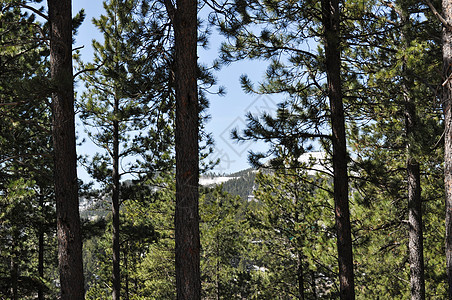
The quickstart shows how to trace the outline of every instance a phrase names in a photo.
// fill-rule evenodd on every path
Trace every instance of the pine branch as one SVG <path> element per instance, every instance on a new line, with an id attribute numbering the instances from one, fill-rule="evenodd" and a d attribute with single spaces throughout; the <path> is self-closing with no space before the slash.
<path id="1" fill-rule="evenodd" d="M 30 10 L 38 15 L 48 21 L 49 20 L 48 16 L 43 13 L 35 8 L 32 7 L 28 5 L 24 4 L 18 4 L 22 7 Z"/>
<path id="2" fill-rule="evenodd" d="M 5 106 L 11 106 L 23 104 L 29 102 L 27 101 L 16 101 L 16 102 L 0 103 L 0 107 Z"/>
<path id="3" fill-rule="evenodd" d="M 448 23 L 436 9 L 433 5 L 429 0 L 423 0 L 431 10 L 432 12 L 437 18 L 448 30 L 452 30 L 452 26 Z M 444 84 L 443 85 L 444 87 Z"/>
<path id="4" fill-rule="evenodd" d="M 27 154 L 19 155 L 9 156 L 1 160 L 0 161 L 0 165 L 8 161 L 14 160 L 22 158 L 31 158 L 39 156 L 43 157 L 52 158 L 52 155 L 48 153 L 37 153 L 33 154 Z M 28 167 L 33 167 L 29 164 L 22 163 L 22 165 L 26 165 Z"/>
<path id="5" fill-rule="evenodd" d="M 74 79 L 79 75 L 83 73 L 90 72 L 94 72 L 99 70 L 105 63 L 105 61 L 103 62 L 99 65 L 98 65 L 95 67 L 91 68 L 83 69 L 74 74 L 73 77 Z M 79 49 L 77 48 L 73 50 Z M 78 47 L 80 48 L 84 47 L 82 46 L 83 47 Z"/>

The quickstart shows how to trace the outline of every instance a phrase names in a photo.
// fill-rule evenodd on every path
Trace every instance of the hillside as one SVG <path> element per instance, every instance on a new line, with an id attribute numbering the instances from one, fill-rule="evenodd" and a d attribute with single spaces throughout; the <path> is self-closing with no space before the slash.
<path id="1" fill-rule="evenodd" d="M 237 195 L 244 199 L 248 199 L 248 195 L 252 195 L 254 185 L 256 170 L 251 168 L 250 168 L 235 173 L 223 176 L 217 176 L 213 175 L 203 176 L 200 179 L 200 184 L 204 186 L 211 186 L 219 184 L 222 184 L 225 191 L 233 195 Z"/>

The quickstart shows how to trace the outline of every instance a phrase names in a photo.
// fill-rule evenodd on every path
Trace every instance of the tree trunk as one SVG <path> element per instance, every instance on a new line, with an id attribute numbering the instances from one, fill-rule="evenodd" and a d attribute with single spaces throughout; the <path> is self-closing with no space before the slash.
<path id="1" fill-rule="evenodd" d="M 419 164 L 415 159 L 408 158 L 407 163 L 408 189 L 409 226 L 409 246 L 410 268 L 411 296 L 411 300 L 418 300 L 425 299 L 424 265 L 423 250 L 422 216 L 421 205 L 420 171 Z"/>
<path id="2" fill-rule="evenodd" d="M 444 81 L 442 95 L 442 100 L 444 115 L 445 132 L 444 137 L 445 141 L 444 156 L 445 188 L 445 223 L 446 229 L 445 246 L 447 270 L 449 299 L 452 299 L 452 110 L 452 83 L 449 76 L 452 76 L 452 30 L 443 25 L 443 33 L 442 40 L 443 44 L 442 48 L 443 52 L 443 76 Z M 442 12 L 444 17 L 448 24 L 452 24 L 452 2 L 449 0 L 442 0 Z"/>
<path id="3" fill-rule="evenodd" d="M 348 192 L 347 158 L 345 128 L 345 123 L 342 98 L 341 83 L 340 37 L 339 0 L 322 0 L 322 20 L 324 28 L 324 34 L 326 65 L 328 88 L 328 95 L 330 103 L 332 134 L 334 185 L 334 195 L 338 254 L 339 270 L 340 292 L 340 298 L 349 300 L 355 298 L 354 285 L 353 260 Z"/>
<path id="4" fill-rule="evenodd" d="M 39 224 L 38 241 L 38 274 L 42 282 L 44 278 L 44 225 L 42 222 Z M 41 215 L 39 216 L 43 217 L 44 203 L 44 197 L 43 195 L 39 195 L 39 206 L 41 211 Z M 41 283 L 38 288 L 38 300 L 44 300 L 44 295 L 43 286 Z M 44 220 L 44 218 L 41 219 Z"/>
<path id="5" fill-rule="evenodd" d="M 301 300 L 303 300 L 305 299 L 304 290 L 304 283 L 303 264 L 303 253 L 300 251 L 298 251 L 298 265 L 297 276 L 299 296 L 297 297 Z"/>
<path id="6" fill-rule="evenodd" d="M 18 256 L 16 252 L 17 251 L 16 246 L 16 241 L 19 235 L 14 232 L 12 236 L 12 245 L 11 250 L 12 248 L 10 259 L 10 269 L 11 287 L 10 292 L 11 290 L 11 300 L 18 300 L 18 276 L 19 274 L 17 262 Z"/>
<path id="7" fill-rule="evenodd" d="M 175 69 L 176 103 L 176 131 L 175 136 L 176 158 L 176 198 L 175 221 L 175 240 L 176 278 L 177 300 L 196 300 L 201 298 L 199 221 L 198 202 L 199 194 L 198 190 L 199 172 L 198 137 L 198 119 L 197 70 L 197 0 L 177 0 L 173 16 L 175 39 Z"/>
<path id="8" fill-rule="evenodd" d="M 119 109 L 119 99 L 115 94 L 114 105 L 113 135 L 112 168 L 112 179 L 113 183 L 112 192 L 112 207 L 113 235 L 112 239 L 113 253 L 113 287 L 112 296 L 113 300 L 120 300 L 120 295 L 121 284 L 120 281 L 120 221 L 119 214 L 120 204 L 119 200 L 120 186 L 119 161 L 119 121 L 117 120 L 117 116 Z"/>
<path id="9" fill-rule="evenodd" d="M 50 65 L 53 91 L 52 96 L 53 122 L 53 131 L 55 178 L 55 191 L 57 218 L 58 251 L 61 294 L 61 299 L 75 300 L 84 298 L 84 285 L 82 255 L 82 244 L 79 211 L 79 204 L 76 165 L 76 151 L 73 84 L 72 63 L 72 33 L 71 0 L 48 0 L 48 7 L 50 28 Z"/>
<path id="10" fill-rule="evenodd" d="M 119 243 L 119 181 L 120 177 L 119 172 L 119 122 L 116 118 L 119 110 L 119 98 L 115 95 L 114 111 L 113 130 L 113 150 L 112 154 L 113 166 L 112 174 L 113 186 L 111 201 L 113 220 L 113 300 L 119 300 L 121 293 L 121 277 L 120 265 L 121 255 Z"/>
<path id="11" fill-rule="evenodd" d="M 405 113 L 406 133 L 408 138 L 407 149 L 407 161 L 406 165 L 407 171 L 408 193 L 409 241 L 408 247 L 409 249 L 411 296 L 411 300 L 420 300 L 425 299 L 424 261 L 423 252 L 422 206 L 420 174 L 420 165 L 412 155 L 413 149 L 413 145 L 409 142 L 415 138 L 413 136 L 416 132 L 416 110 L 408 86 L 412 86 L 413 82 L 403 83 L 403 88 L 405 96 Z M 402 34 L 402 38 L 405 38 L 405 34 Z M 406 81 L 406 74 L 404 74 L 405 78 Z"/>

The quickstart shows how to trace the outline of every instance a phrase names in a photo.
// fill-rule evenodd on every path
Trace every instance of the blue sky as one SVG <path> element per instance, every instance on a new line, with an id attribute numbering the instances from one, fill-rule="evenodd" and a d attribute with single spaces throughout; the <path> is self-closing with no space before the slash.
<path id="1" fill-rule="evenodd" d="M 250 143 L 238 144 L 230 139 L 230 131 L 234 128 L 245 128 L 245 115 L 248 110 L 255 113 L 274 109 L 278 100 L 271 97 L 245 94 L 240 87 L 239 79 L 242 74 L 246 74 L 254 81 L 260 81 L 265 71 L 266 63 L 261 61 L 232 63 L 215 74 L 218 79 L 218 84 L 224 86 L 227 92 L 225 96 L 221 97 L 216 95 L 209 96 L 210 104 L 209 112 L 211 119 L 207 125 L 207 131 L 212 132 L 215 142 L 215 149 L 212 158 L 220 158 L 221 162 L 214 171 L 222 173 L 232 173 L 249 167 L 247 160 L 247 154 L 250 149 L 258 150 L 266 145 Z M 103 1 L 97 0 L 79 0 L 73 2 L 73 14 L 77 13 L 80 9 L 84 8 L 87 16 L 85 22 L 81 25 L 74 47 L 85 46 L 81 50 L 82 60 L 86 62 L 91 60 L 92 56 L 91 42 L 93 39 L 102 40 L 102 36 L 91 22 L 93 17 L 98 17 L 103 11 Z M 210 65 L 217 56 L 222 37 L 213 32 L 208 50 L 198 49 L 199 62 Z M 91 143 L 87 142 L 78 148 L 78 154 L 92 154 L 101 149 L 97 149 Z M 79 168 L 79 175 L 82 179 L 86 179 L 86 172 Z M 82 136 L 83 128 L 78 126 L 78 134 Z"/>

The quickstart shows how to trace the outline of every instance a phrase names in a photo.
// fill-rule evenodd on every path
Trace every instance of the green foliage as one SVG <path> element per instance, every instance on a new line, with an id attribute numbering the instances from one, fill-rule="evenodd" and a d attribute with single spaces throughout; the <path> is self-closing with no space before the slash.
<path id="1" fill-rule="evenodd" d="M 440 26 L 430 10 L 420 1 L 398 1 L 387 3 L 372 1 L 342 1 L 341 6 L 341 24 L 342 80 L 349 144 L 354 200 L 350 203 L 355 243 L 357 297 L 364 299 L 379 297 L 406 298 L 409 294 L 409 269 L 407 247 L 407 201 L 406 158 L 418 160 L 422 171 L 422 196 L 425 215 L 439 214 L 438 197 L 431 193 L 442 177 L 440 164 L 441 150 L 437 148 L 442 131 L 441 114 L 437 91 L 440 80 Z M 243 76 L 241 81 L 244 91 L 253 93 L 276 94 L 287 98 L 279 104 L 276 114 L 247 115 L 247 128 L 242 132 L 232 132 L 237 140 L 264 140 L 269 150 L 251 154 L 250 160 L 253 165 L 293 168 L 293 164 L 287 161 L 288 157 L 298 157 L 312 148 L 321 147 L 330 153 L 329 107 L 326 100 L 324 35 L 322 31 L 320 3 L 309 1 L 234 1 L 220 3 L 227 8 L 223 15 L 217 14 L 211 19 L 228 39 L 223 45 L 221 59 L 225 64 L 247 58 L 268 60 L 268 67 L 263 81 L 255 87 L 249 77 Z M 442 295 L 444 272 L 434 268 L 441 264 L 438 259 L 430 258 L 426 272 L 427 284 L 432 291 L 430 297 Z M 433 250 L 424 256 L 441 252 L 441 243 L 428 231 L 440 226 L 438 217 L 425 219 L 425 244 Z M 408 130 L 408 111 L 414 111 L 414 127 Z M 278 195 L 278 188 L 271 187 L 266 192 Z M 262 165 L 262 158 L 273 158 L 269 164 Z"/>
<path id="2" fill-rule="evenodd" d="M 269 63 L 263 79 L 257 86 L 252 85 L 252 80 L 244 74 L 241 79 L 242 88 L 248 93 L 271 94 L 283 98 L 275 114 L 271 115 L 267 113 L 260 115 L 247 114 L 248 123 L 246 129 L 241 133 L 235 131 L 232 136 L 239 140 L 262 140 L 268 143 L 269 150 L 250 154 L 250 162 L 255 166 L 261 166 L 261 159 L 272 156 L 281 157 L 280 149 L 281 145 L 294 156 L 300 155 L 319 143 L 328 147 L 329 134 L 329 108 L 326 93 L 324 56 L 323 51 L 323 33 L 321 18 L 320 2 L 310 1 L 239 1 L 220 3 L 224 8 L 223 15 L 217 14 L 211 20 L 228 39 L 222 46 L 220 60 L 225 63 L 246 59 L 264 60 Z"/>
<path id="3" fill-rule="evenodd" d="M 125 200 L 121 212 L 124 220 L 121 224 L 122 266 L 122 295 L 131 299 L 171 299 L 175 297 L 174 240 L 173 216 L 174 212 L 174 186 L 172 174 L 162 175 L 146 182 L 133 182 L 123 188 Z M 201 225 L 200 223 L 202 251 L 201 259 L 203 295 L 207 298 L 218 297 L 228 297 L 237 298 L 249 296 L 253 288 L 250 284 L 251 278 L 247 269 L 247 255 L 245 249 L 247 239 L 243 216 L 243 202 L 239 197 L 226 194 L 220 187 L 204 190 L 200 203 Z M 85 277 L 87 278 L 87 299 L 101 299 L 110 295 L 110 281 L 111 267 L 109 263 L 111 255 L 110 243 L 111 233 L 107 230 L 102 236 L 89 238 L 84 244 Z"/>
<path id="4" fill-rule="evenodd" d="M 344 52 L 351 69 L 362 75 L 349 83 L 347 93 L 354 99 L 351 103 L 352 114 L 359 116 L 349 125 L 351 149 L 355 156 L 352 167 L 357 174 L 353 183 L 356 192 L 354 209 L 356 218 L 355 234 L 361 236 L 355 251 L 358 261 L 357 272 L 364 275 L 356 278 L 360 290 L 358 298 L 366 299 L 384 295 L 391 298 L 408 298 L 410 294 L 409 285 L 408 236 L 407 217 L 408 213 L 406 167 L 407 158 L 414 159 L 420 164 L 424 229 L 424 246 L 426 289 L 426 298 L 446 297 L 443 281 L 445 274 L 438 266 L 444 264 L 441 260 L 442 244 L 438 229 L 444 227 L 438 216 L 443 215 L 441 201 L 443 189 L 439 187 L 443 177 L 440 165 L 442 151 L 436 147 L 442 133 L 439 103 L 435 104 L 437 96 L 434 86 L 440 79 L 439 67 L 441 58 L 439 45 L 435 41 L 440 35 L 437 21 L 428 10 L 423 10 L 418 2 L 408 1 L 396 1 L 394 5 L 380 10 L 374 15 L 371 30 L 376 34 L 366 36 Z M 408 129 L 408 111 L 414 116 L 414 129 Z M 356 23 L 369 29 L 369 24 Z"/>
<path id="5" fill-rule="evenodd" d="M 203 297 L 207 299 L 236 299 L 245 298 L 250 295 L 249 287 L 243 284 L 243 278 L 247 276 L 245 247 L 247 240 L 246 231 L 244 221 L 240 213 L 244 203 L 239 196 L 233 196 L 223 191 L 221 185 L 211 189 L 207 189 L 200 200 L 200 210 L 201 220 L 200 224 L 201 240 L 201 262 L 202 284 Z"/>
<path id="6" fill-rule="evenodd" d="M 50 135 L 50 109 L 48 102 L 50 91 L 47 75 L 47 62 L 48 50 L 46 46 L 44 36 L 46 28 L 36 21 L 36 16 L 21 9 L 17 1 L 3 1 L 0 5 L 0 253 L 0 298 L 30 298 L 39 291 L 50 297 L 55 297 L 57 289 L 54 281 L 57 277 L 56 266 L 55 216 L 53 200 L 52 173 L 53 163 L 51 157 L 52 149 Z M 43 254 L 43 259 L 39 260 L 39 254 Z"/>
<path id="7" fill-rule="evenodd" d="M 82 77 L 87 89 L 82 95 L 78 105 L 81 111 L 80 117 L 88 128 L 87 133 L 94 143 L 103 149 L 104 153 L 96 154 L 87 165 L 89 173 L 96 179 L 108 186 L 111 181 L 110 158 L 113 154 L 113 133 L 114 122 L 118 123 L 120 149 L 119 158 L 123 163 L 124 172 L 130 173 L 147 171 L 152 173 L 159 169 L 171 168 L 172 155 L 170 151 L 173 141 L 173 117 L 172 94 L 170 84 L 170 73 L 167 59 L 153 59 L 164 50 L 158 48 L 165 44 L 165 29 L 158 35 L 153 36 L 153 40 L 143 45 L 138 45 L 142 38 L 144 28 L 155 20 L 151 17 L 152 11 L 140 10 L 139 1 L 104 1 L 105 14 L 92 21 L 104 36 L 103 44 L 93 40 L 95 53 L 94 62 L 89 64 L 80 63 L 80 70 L 88 70 Z"/>
<path id="8" fill-rule="evenodd" d="M 328 189 L 328 182 L 318 176 L 308 176 L 303 169 L 282 169 L 269 172 L 259 172 L 256 181 L 258 187 L 255 193 L 256 206 L 247 212 L 247 219 L 250 229 L 247 253 L 252 263 L 250 270 L 253 278 L 266 278 L 257 289 L 253 291 L 255 299 L 265 295 L 264 299 L 291 299 L 303 296 L 307 299 L 331 299 L 337 293 L 335 247 L 335 240 L 331 237 L 335 236 L 334 223 L 333 200 Z"/>
<path id="9" fill-rule="evenodd" d="M 130 182 L 122 188 L 125 201 L 121 209 L 122 219 L 120 230 L 122 250 L 121 254 L 122 282 L 121 294 L 131 299 L 169 299 L 175 296 L 174 267 L 174 232 L 172 221 L 174 206 L 174 187 L 172 183 L 171 174 L 163 175 L 154 179 L 141 182 Z M 87 299 L 103 299 L 111 294 L 110 285 L 112 268 L 110 262 L 112 254 L 111 245 L 111 230 L 106 230 L 99 236 L 94 236 L 85 242 L 84 259 L 86 261 L 85 274 L 88 280 Z M 106 220 L 112 221 L 109 215 Z"/>
<path id="10" fill-rule="evenodd" d="M 332 299 L 338 296 L 336 238 L 330 178 L 318 173 L 307 173 L 311 162 L 300 164 L 298 157 L 314 148 L 330 150 L 329 107 L 325 91 L 325 59 L 320 2 L 282 0 L 248 1 L 239 0 L 220 4 L 225 11 L 209 15 L 227 38 L 221 49 L 220 60 L 224 64 L 243 59 L 266 60 L 268 67 L 262 82 L 254 85 L 254 79 L 243 75 L 240 82 L 246 92 L 272 94 L 284 97 L 274 115 L 248 115 L 248 127 L 242 134 L 235 132 L 238 139 L 263 140 L 269 144 L 268 150 L 251 156 L 251 162 L 260 167 L 264 157 L 273 157 L 260 172 L 245 170 L 219 187 L 202 188 L 200 207 L 202 290 L 205 299 L 294 299 L 303 294 L 306 299 Z M 444 231 L 442 151 L 440 144 L 443 125 L 436 87 L 440 81 L 440 24 L 423 3 L 407 0 L 391 2 L 359 1 L 341 1 L 341 52 L 350 162 L 350 190 L 356 293 L 358 299 L 407 299 L 409 295 L 406 159 L 415 158 L 421 166 L 426 290 L 428 299 L 446 299 L 443 241 Z M 111 220 L 106 203 L 111 187 L 112 124 L 117 122 L 125 172 L 139 174 L 138 180 L 121 184 L 122 214 L 121 235 L 122 299 L 175 299 L 173 133 L 174 127 L 173 32 L 163 3 L 133 0 L 105 2 L 105 14 L 92 21 L 105 37 L 103 43 L 94 40 L 95 57 L 92 63 L 80 63 L 81 79 L 86 88 L 77 105 L 88 134 L 104 151 L 84 161 L 91 175 L 103 185 L 101 191 L 91 191 L 95 209 L 84 212 L 84 259 L 87 299 L 108 299 L 111 294 Z M 41 289 L 48 299 L 58 295 L 56 258 L 55 217 L 53 201 L 49 95 L 47 33 L 49 25 L 37 22 L 35 16 L 18 5 L 27 1 L 1 1 L 0 10 L 0 298 L 31 299 Z M 208 107 L 206 94 L 217 82 L 207 67 L 199 65 L 200 111 Z M 405 117 L 409 105 L 416 109 L 415 131 L 408 132 Z M 209 153 L 210 136 L 202 132 L 201 158 Z M 85 18 L 82 10 L 73 20 L 73 33 Z M 39 251 L 44 251 L 44 275 L 39 276 Z M 199 34 L 199 45 L 207 45 L 208 31 Z M 208 117 L 201 112 L 201 131 Z M 44 243 L 43 249 L 38 245 L 41 237 Z"/>

